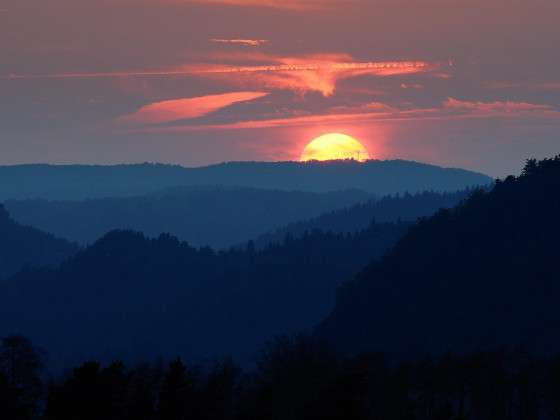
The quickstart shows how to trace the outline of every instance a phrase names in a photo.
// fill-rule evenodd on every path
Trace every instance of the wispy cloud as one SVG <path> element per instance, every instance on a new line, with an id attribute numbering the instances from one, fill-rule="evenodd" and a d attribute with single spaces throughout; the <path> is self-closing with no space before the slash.
<path id="1" fill-rule="evenodd" d="M 504 114 L 513 113 L 523 113 L 534 112 L 551 111 L 555 109 L 551 106 L 521 102 L 504 101 L 486 102 L 478 102 L 458 100 L 453 98 L 448 98 L 443 104 L 444 108 L 453 110 L 468 111 L 472 111 L 484 113 L 500 113 Z"/>
<path id="2" fill-rule="evenodd" d="M 135 77 L 154 78 L 165 78 L 175 76 L 192 76 L 197 72 L 181 70 L 139 70 L 137 71 L 100 72 L 59 73 L 43 74 L 18 74 L 14 73 L 6 75 L 0 76 L 0 80 L 19 80 L 42 79 L 90 79 L 113 78 Z"/>
<path id="3" fill-rule="evenodd" d="M 318 92 L 325 96 L 333 96 L 338 81 L 364 75 L 380 77 L 399 76 L 433 72 L 441 68 L 441 64 L 422 61 L 357 61 L 347 54 L 319 54 L 303 56 L 281 56 L 259 53 L 238 54 L 215 54 L 211 56 L 211 63 L 189 64 L 166 70 L 142 71 L 131 71 L 100 73 L 65 73 L 41 75 L 27 75 L 13 74 L 0 77 L 0 79 L 30 79 L 103 78 L 132 77 L 159 78 L 183 76 L 201 77 L 218 79 L 234 85 L 252 89 L 292 90 L 299 93 Z M 228 62 L 245 62 L 247 65 L 228 64 Z"/>
<path id="4" fill-rule="evenodd" d="M 257 47 L 265 44 L 270 41 L 263 39 L 226 39 L 214 38 L 209 40 L 214 43 L 240 45 L 244 46 Z"/>
<path id="5" fill-rule="evenodd" d="M 177 2 L 185 2 L 207 4 L 219 4 L 242 7 L 253 7 L 268 8 L 281 9 L 293 11 L 304 11 L 325 9 L 341 3 L 353 3 L 353 0 L 170 0 Z"/>
<path id="6" fill-rule="evenodd" d="M 526 89 L 540 91 L 548 91 L 552 92 L 560 90 L 560 81 L 554 82 L 490 82 L 485 85 L 487 88 L 494 89 L 506 90 L 511 89 Z"/>
<path id="7" fill-rule="evenodd" d="M 333 96 L 338 81 L 350 78 L 367 75 L 381 77 L 427 73 L 441 66 L 437 63 L 430 63 L 423 61 L 397 61 L 379 62 L 375 61 L 363 62 L 354 60 L 351 56 L 344 54 L 320 54 L 304 56 L 279 56 L 263 54 L 254 54 L 226 56 L 222 54 L 217 57 L 223 60 L 231 59 L 257 62 L 260 64 L 245 65 L 209 64 L 198 68 L 198 74 L 202 76 L 220 78 L 239 85 L 260 86 L 269 89 L 293 90 L 299 93 L 318 92 L 325 96 Z"/>
<path id="8" fill-rule="evenodd" d="M 450 120 L 478 118 L 503 118 L 522 117 L 549 118 L 560 123 L 560 112 L 551 106 L 516 102 L 476 102 L 462 101 L 450 98 L 436 108 L 419 108 L 399 109 L 380 103 L 372 103 L 357 107 L 335 107 L 322 114 L 289 116 L 284 118 L 270 118 L 224 123 L 197 125 L 184 125 L 169 127 L 158 127 L 147 131 L 177 132 L 221 130 L 252 129 L 311 126 L 337 124 L 353 124 L 394 121 L 443 120 Z"/>
<path id="9" fill-rule="evenodd" d="M 236 103 L 254 100 L 268 95 L 268 93 L 260 92 L 235 92 L 226 94 L 210 95 L 201 97 L 187 98 L 163 101 L 154 103 L 144 106 L 134 113 L 120 117 L 115 122 L 128 125 L 144 125 L 161 124 L 188 119 L 192 119 L 202 117 L 232 105 Z"/>

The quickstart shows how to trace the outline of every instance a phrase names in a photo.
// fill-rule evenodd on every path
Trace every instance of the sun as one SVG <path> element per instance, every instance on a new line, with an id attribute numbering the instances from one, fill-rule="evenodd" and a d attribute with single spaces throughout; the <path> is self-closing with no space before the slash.
<path id="1" fill-rule="evenodd" d="M 368 151 L 359 141 L 352 137 L 344 134 L 336 133 L 330 133 L 316 138 L 308 144 L 304 149 L 300 159 L 302 161 L 310 161 L 315 160 L 319 161 L 336 160 L 353 159 L 359 161 L 365 161 L 370 159 Z"/>

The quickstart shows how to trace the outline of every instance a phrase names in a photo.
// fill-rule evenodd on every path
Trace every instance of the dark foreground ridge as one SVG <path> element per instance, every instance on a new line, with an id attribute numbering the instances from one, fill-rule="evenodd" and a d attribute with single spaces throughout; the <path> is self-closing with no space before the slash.
<path id="1" fill-rule="evenodd" d="M 365 163 L 352 161 L 310 162 L 235 162 L 197 168 L 186 168 L 179 166 L 152 164 L 105 166 L 90 166 L 70 165 L 64 166 L 40 165 L 0 166 L 0 200 L 38 198 L 68 200 L 140 195 L 172 187 L 185 186 L 224 186 L 297 191 L 323 192 L 356 189 L 382 196 L 398 193 L 413 193 L 427 190 L 442 191 L 454 191 L 477 185 L 486 185 L 492 182 L 490 178 L 481 174 L 461 169 L 450 169 L 404 160 L 384 161 L 371 160 Z"/>
<path id="2" fill-rule="evenodd" d="M 24 337 L 12 336 L 4 339 L 0 348 L 0 418 L 12 420 L 246 420 L 268 419 L 289 420 L 325 419 L 330 420 L 542 420 L 557 419 L 559 411 L 558 394 L 560 383 L 560 357 L 536 358 L 522 351 L 479 352 L 461 356 L 449 354 L 437 359 L 421 359 L 401 364 L 387 363 L 384 355 L 371 353 L 345 359 L 306 337 L 280 338 L 264 347 L 254 371 L 244 372 L 228 359 L 202 368 L 179 359 L 135 365 L 115 361 L 107 364 L 91 361 L 78 365 L 64 375 L 57 375 L 46 381 L 42 367 L 43 355 Z"/>
<path id="3" fill-rule="evenodd" d="M 560 311 L 557 303 L 560 293 L 558 240 L 560 236 L 560 157 L 539 162 L 529 161 L 520 177 L 510 177 L 497 183 L 490 192 L 479 191 L 453 210 L 443 210 L 415 225 L 384 259 L 371 265 L 339 291 L 336 308 L 318 329 L 318 335 L 328 340 L 341 350 L 352 352 L 374 350 L 413 355 L 451 350 L 463 352 L 507 346 L 522 346 L 539 353 L 560 352 Z"/>

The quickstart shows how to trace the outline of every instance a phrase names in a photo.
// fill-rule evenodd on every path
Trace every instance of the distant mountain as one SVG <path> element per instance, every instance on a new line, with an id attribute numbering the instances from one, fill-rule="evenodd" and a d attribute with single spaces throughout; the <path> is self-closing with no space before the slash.
<path id="1" fill-rule="evenodd" d="M 14 274 L 18 271 L 24 268 L 51 267 L 57 265 L 74 254 L 78 251 L 77 245 L 71 243 L 27 226 L 20 225 L 10 218 L 9 214 L 1 204 L 0 206 L 0 279 Z"/>
<path id="2" fill-rule="evenodd" d="M 245 249 L 216 253 L 208 248 L 196 249 L 168 235 L 163 235 L 156 239 L 147 239 L 141 234 L 125 231 L 113 231 L 66 262 L 58 269 L 23 272 L 0 284 L 0 337 L 10 333 L 21 333 L 28 336 L 49 352 L 51 361 L 59 367 L 85 359 L 96 358 L 108 359 L 121 358 L 129 360 L 181 355 L 197 360 L 231 354 L 246 362 L 269 339 L 276 335 L 309 329 L 327 315 L 334 305 L 335 291 L 341 280 L 353 275 L 372 258 L 380 257 L 405 233 L 409 224 L 374 224 L 366 230 L 352 235 L 338 235 L 316 232 L 256 252 L 251 242 Z"/>
<path id="3" fill-rule="evenodd" d="M 372 195 L 359 191 L 348 191 L 325 193 L 275 191 L 227 187 L 179 187 L 143 196 L 99 199 L 80 201 L 59 201 L 37 200 L 9 201 L 4 204 L 16 220 L 83 244 L 92 243 L 108 232 L 115 229 L 132 229 L 154 237 L 164 232 L 172 234 L 194 246 L 211 246 L 215 248 L 223 248 L 245 242 L 280 226 L 368 200 Z M 368 223 L 355 231 L 366 228 Z"/>
<path id="4" fill-rule="evenodd" d="M 257 246 L 265 246 L 272 243 L 280 242 L 288 235 L 297 238 L 308 232 L 316 230 L 328 231 L 336 233 L 345 233 L 356 232 L 366 228 L 374 221 L 379 222 L 414 221 L 421 217 L 431 216 L 440 209 L 453 207 L 470 196 L 472 189 L 466 189 L 456 192 L 445 192 L 441 193 L 431 191 L 419 193 L 412 195 L 408 193 L 401 195 L 387 196 L 380 199 L 374 199 L 330 212 L 308 220 L 295 222 L 258 237 L 255 241 Z"/>
<path id="5" fill-rule="evenodd" d="M 558 304 L 560 293 L 559 239 L 560 235 L 560 157 L 539 162 L 529 161 L 521 176 L 508 178 L 500 182 L 488 193 L 480 192 L 455 209 L 443 211 L 415 225 L 383 260 L 372 264 L 339 291 L 336 308 L 318 329 L 318 335 L 329 340 L 343 350 L 352 352 L 371 350 L 415 354 L 441 352 L 451 350 L 464 352 L 508 346 L 519 346 L 530 351 L 551 352 L 560 351 L 560 311 Z"/>
<path id="6" fill-rule="evenodd" d="M 317 162 L 302 163 L 298 162 L 234 162 L 198 168 L 153 164 L 106 166 L 90 166 L 70 165 L 66 166 L 36 165 L 0 166 L 0 200 L 39 198 L 61 200 L 78 200 L 92 198 L 140 195 L 171 187 L 184 186 L 206 186 L 211 185 L 318 192 L 359 189 L 379 196 L 407 192 L 413 193 L 427 190 L 442 191 L 454 191 L 475 185 L 488 185 L 492 180 L 484 175 L 460 169 L 448 169 L 430 165 L 400 160 L 388 161 L 373 160 L 363 163 L 352 161 Z"/>

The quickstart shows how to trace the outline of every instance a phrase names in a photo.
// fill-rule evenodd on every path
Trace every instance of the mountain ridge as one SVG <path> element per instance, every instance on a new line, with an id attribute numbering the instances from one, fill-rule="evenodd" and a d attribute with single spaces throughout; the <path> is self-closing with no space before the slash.
<path id="1" fill-rule="evenodd" d="M 434 165 L 402 160 L 381 161 L 372 160 L 367 162 L 345 161 L 315 162 L 231 162 L 195 168 L 188 168 L 176 165 L 154 164 L 136 164 L 105 166 L 101 165 L 63 165 L 31 164 L 0 167 L 0 200 L 30 198 L 63 199 L 80 199 L 143 194 L 170 187 L 193 185 L 220 185 L 257 188 L 322 192 L 351 189 L 363 190 L 369 193 L 380 195 L 428 190 L 445 191 L 458 190 L 469 186 L 490 184 L 491 178 L 479 173 L 457 168 L 444 168 Z"/>
<path id="2" fill-rule="evenodd" d="M 54 269 L 28 270 L 19 273 L 0 283 L 0 335 L 19 333 L 30 337 L 50 353 L 56 366 L 65 367 L 65 361 L 75 362 L 92 358 L 122 358 L 128 360 L 180 355 L 197 360 L 231 355 L 248 363 L 265 341 L 276 335 L 310 329 L 326 315 L 334 303 L 336 288 L 340 281 L 355 273 L 371 259 L 383 255 L 409 227 L 407 223 L 371 225 L 367 230 L 351 235 L 314 232 L 296 240 L 287 238 L 285 242 L 257 251 L 250 241 L 244 249 L 216 252 L 209 248 L 196 248 L 170 235 L 163 234 L 156 238 L 148 238 L 137 232 L 119 230 L 111 232 Z M 73 346 L 67 347 L 67 336 L 73 336 Z"/>
<path id="3" fill-rule="evenodd" d="M 246 242 L 264 233 L 282 225 L 322 214 L 326 212 L 353 205 L 371 198 L 371 194 L 355 190 L 320 193 L 295 191 L 276 191 L 222 186 L 212 187 L 193 186 L 171 188 L 133 197 L 99 198 L 80 201 L 66 201 L 37 199 L 4 201 L 5 206 L 16 220 L 43 230 L 83 244 L 92 243 L 113 229 L 128 229 L 140 231 L 151 237 L 164 233 L 169 233 L 195 246 L 209 246 L 220 249 Z M 90 222 L 83 223 L 84 218 Z"/>
<path id="4" fill-rule="evenodd" d="M 4 277 L 10 276 L 23 269 L 29 269 L 41 267 L 49 267 L 56 266 L 76 253 L 80 249 L 77 245 L 35 228 L 17 223 L 11 217 L 9 213 L 1 203 L 0 206 L 0 280 Z"/>
<path id="5" fill-rule="evenodd" d="M 440 209 L 453 207 L 463 200 L 467 199 L 474 189 L 467 189 L 454 192 L 437 193 L 432 191 L 426 191 L 414 194 L 395 195 L 372 199 L 325 213 L 313 218 L 295 222 L 270 231 L 256 238 L 255 244 L 261 247 L 274 242 L 280 242 L 288 235 L 297 238 L 307 232 L 315 230 L 329 231 L 335 233 L 347 233 L 356 232 L 367 227 L 373 222 L 383 223 L 388 222 L 406 221 L 415 222 L 418 218 L 430 216 Z"/>

